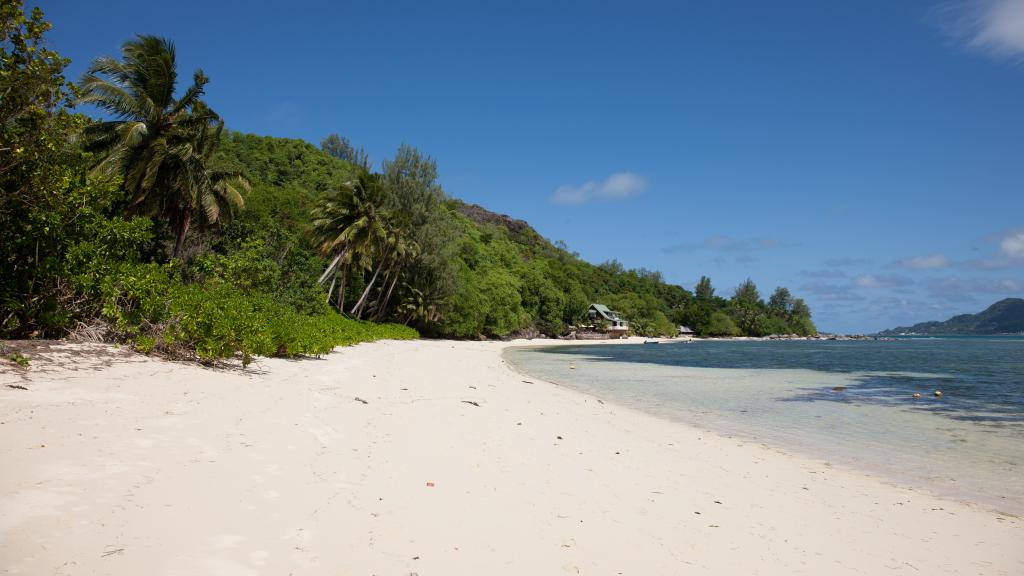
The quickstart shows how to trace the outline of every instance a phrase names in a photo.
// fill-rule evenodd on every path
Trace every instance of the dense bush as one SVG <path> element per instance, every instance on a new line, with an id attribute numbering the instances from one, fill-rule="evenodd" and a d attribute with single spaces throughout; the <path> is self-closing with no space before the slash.
<path id="1" fill-rule="evenodd" d="M 99 287 L 103 316 L 115 325 L 118 333 L 144 351 L 156 351 L 166 355 L 208 361 L 239 355 L 245 364 L 254 356 L 288 356 L 325 354 L 337 346 L 386 338 L 407 339 L 419 337 L 414 329 L 399 325 L 376 324 L 348 319 L 332 312 L 324 304 L 318 314 L 303 314 L 264 293 L 250 293 L 225 282 L 214 280 L 201 284 L 180 282 L 172 266 L 160 266 L 153 264 L 126 264 L 106 276 Z"/>
<path id="2" fill-rule="evenodd" d="M 169 261 L 167 249 L 171 223 L 161 213 L 132 210 L 133 201 L 122 183 L 123 172 L 104 177 L 92 169 L 100 157 L 84 152 L 79 143 L 97 123 L 71 111 L 79 91 L 61 76 L 68 61 L 45 49 L 43 34 L 50 28 L 38 8 L 26 17 L 19 2 L 5 2 L 0 10 L 3 31 L 0 40 L 0 182 L 0 337 L 61 337 L 71 332 L 128 342 L 143 350 L 205 361 L 238 356 L 246 363 L 255 355 L 289 356 L 326 353 L 335 346 L 383 338 L 416 338 L 414 328 L 349 320 L 331 310 L 315 280 L 323 264 L 305 237 L 312 196 L 344 181 L 353 173 L 349 164 L 328 157 L 303 142 L 231 136 L 213 165 L 194 165 L 212 186 L 214 177 L 240 167 L 273 182 L 253 191 L 247 211 L 230 223 L 227 209 L 215 220 L 200 218 L 179 258 Z M 211 114 L 206 106 L 196 102 L 187 114 Z M 196 144 L 211 142 L 200 124 Z"/>

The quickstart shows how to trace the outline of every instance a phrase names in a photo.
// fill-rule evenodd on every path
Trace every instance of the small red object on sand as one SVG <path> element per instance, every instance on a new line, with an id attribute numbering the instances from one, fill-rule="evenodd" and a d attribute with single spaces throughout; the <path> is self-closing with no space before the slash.
<path id="1" fill-rule="evenodd" d="M 432 482 L 426 482 L 426 486 L 429 487 L 433 487 L 436 485 Z"/>

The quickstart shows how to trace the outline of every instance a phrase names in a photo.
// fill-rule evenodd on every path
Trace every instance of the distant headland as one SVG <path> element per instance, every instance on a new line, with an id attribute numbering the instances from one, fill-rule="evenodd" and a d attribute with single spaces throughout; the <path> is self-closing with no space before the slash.
<path id="1" fill-rule="evenodd" d="M 943 322 L 933 321 L 920 323 L 907 327 L 898 327 L 879 332 L 878 336 L 919 335 L 979 335 L 1020 334 L 1024 333 L 1024 298 L 1006 298 L 993 304 L 980 313 L 957 315 Z"/>

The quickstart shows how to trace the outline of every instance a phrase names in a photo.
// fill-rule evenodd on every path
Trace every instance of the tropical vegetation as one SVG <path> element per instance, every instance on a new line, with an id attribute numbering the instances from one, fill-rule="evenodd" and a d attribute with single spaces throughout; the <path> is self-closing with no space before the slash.
<path id="1" fill-rule="evenodd" d="M 413 147 L 404 144 L 376 170 L 367 153 L 336 133 L 325 137 L 319 149 L 304 141 L 243 134 L 226 129 L 224 120 L 203 100 L 211 80 L 199 69 L 180 93 L 174 44 L 163 38 L 142 35 L 124 42 L 120 57 L 97 57 L 77 86 L 62 76 L 69 61 L 46 48 L 44 36 L 49 27 L 38 7 L 26 15 L 19 0 L 2 0 L 0 94 L 0 246 L 0 337 L 61 337 L 69 335 L 125 341 L 142 350 L 206 361 L 235 356 L 321 354 L 338 345 L 380 338 L 439 337 L 468 338 L 564 334 L 585 321 L 588 304 L 599 301 L 624 314 L 637 335 L 673 335 L 682 323 L 705 335 L 815 333 L 806 304 L 781 287 L 765 302 L 749 280 L 728 299 L 715 296 L 710 280 L 703 277 L 694 293 L 665 281 L 659 272 L 626 269 L 614 260 L 596 266 L 541 236 L 528 224 L 449 197 L 439 185 L 437 162 Z M 97 110 L 96 119 L 75 110 Z"/>

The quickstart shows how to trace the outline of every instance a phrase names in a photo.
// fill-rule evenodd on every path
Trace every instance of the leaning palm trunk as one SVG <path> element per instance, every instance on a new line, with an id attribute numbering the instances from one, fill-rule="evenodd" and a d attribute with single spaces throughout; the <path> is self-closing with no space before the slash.
<path id="1" fill-rule="evenodd" d="M 394 275 L 385 296 L 384 295 L 383 301 L 379 304 L 376 319 L 378 320 L 383 317 L 388 303 L 389 303 L 393 290 L 400 276 L 400 268 L 396 267 L 394 271 Z"/>
<path id="2" fill-rule="evenodd" d="M 338 308 L 339 312 L 344 313 L 344 305 L 345 293 L 347 278 L 347 273 L 348 267 L 346 266 L 342 268 L 341 275 L 341 282 L 339 286 L 338 295 Z"/>
<path id="3" fill-rule="evenodd" d="M 375 271 L 370 281 L 367 285 L 356 304 L 349 313 L 357 318 L 360 318 L 361 311 L 374 284 L 381 270 L 384 266 L 389 253 L 385 252 L 380 264 Z"/>
<path id="4" fill-rule="evenodd" d="M 326 294 L 327 294 L 327 302 L 329 303 L 330 298 L 337 280 L 337 275 L 332 276 L 332 281 L 330 286 Z"/>
<path id="5" fill-rule="evenodd" d="M 318 284 L 323 284 L 327 277 L 335 270 L 339 263 L 341 259 L 345 256 L 349 249 L 346 247 L 335 257 L 318 280 Z M 333 282 L 332 287 L 333 289 Z"/>
<path id="6" fill-rule="evenodd" d="M 382 280 L 382 286 L 378 291 L 376 298 L 373 303 L 372 307 L 367 304 L 367 309 L 374 310 L 373 319 L 376 320 L 381 314 L 381 307 L 386 291 L 384 287 L 390 283 L 394 270 L 394 266 L 390 266 L 385 272 L 385 274 Z"/>

